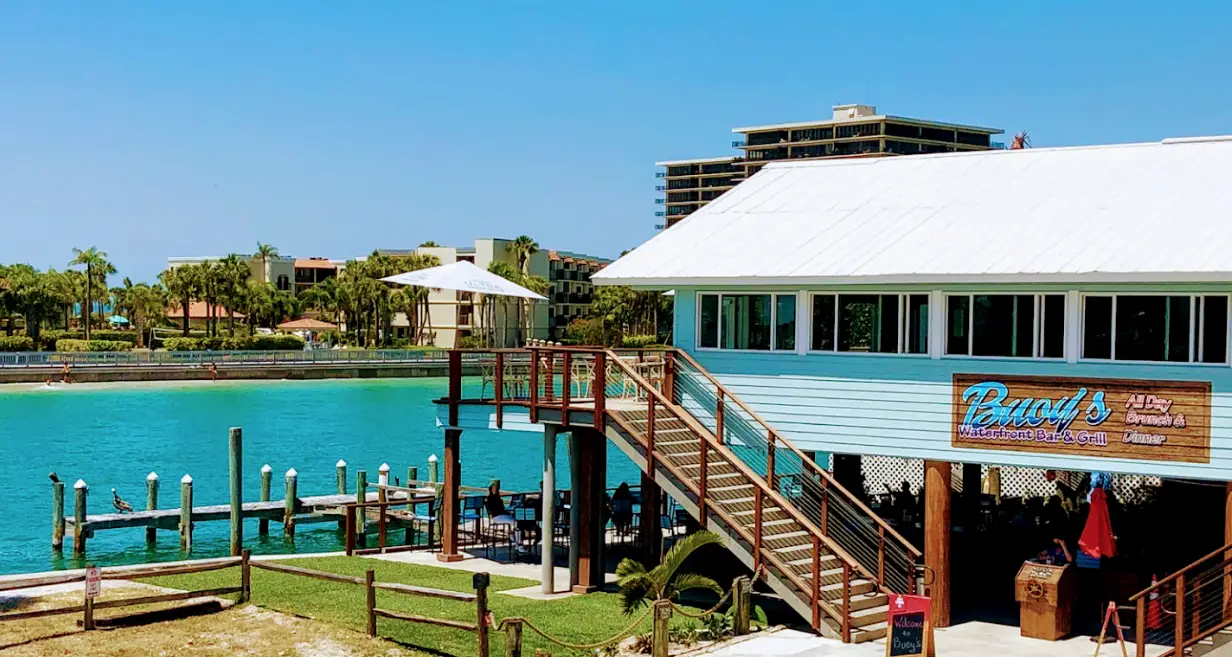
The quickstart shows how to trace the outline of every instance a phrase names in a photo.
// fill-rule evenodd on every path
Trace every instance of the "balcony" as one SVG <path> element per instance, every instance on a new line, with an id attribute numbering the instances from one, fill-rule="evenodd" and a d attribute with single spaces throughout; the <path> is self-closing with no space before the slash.
<path id="1" fill-rule="evenodd" d="M 667 214 L 663 211 L 656 211 L 654 214 L 655 217 L 663 217 Z"/>
<path id="2" fill-rule="evenodd" d="M 666 177 L 666 173 L 661 171 L 660 172 L 656 172 L 655 177 L 658 178 L 664 178 Z"/>
<path id="3" fill-rule="evenodd" d="M 656 185 L 655 187 L 655 191 L 657 192 L 661 192 L 666 190 L 666 186 L 662 185 Z"/>
<path id="4" fill-rule="evenodd" d="M 665 199 L 661 198 L 657 198 L 655 199 L 654 200 L 655 204 L 661 204 L 665 203 Z"/>
<path id="5" fill-rule="evenodd" d="M 655 224 L 654 227 L 655 230 L 663 230 L 667 227 L 666 226 L 665 224 Z"/>
<path id="6" fill-rule="evenodd" d="M 1001 150 L 1005 149 L 1005 142 L 991 141 L 990 144 L 990 148 L 996 150 Z"/>
<path id="7" fill-rule="evenodd" d="M 735 140 L 731 142 L 732 148 L 742 148 L 746 146 L 746 140 Z"/>

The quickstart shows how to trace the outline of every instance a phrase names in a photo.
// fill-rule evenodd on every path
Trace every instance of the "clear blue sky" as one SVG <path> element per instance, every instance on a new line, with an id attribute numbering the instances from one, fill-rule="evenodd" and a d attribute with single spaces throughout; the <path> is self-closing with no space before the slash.
<path id="1" fill-rule="evenodd" d="M 546 247 L 613 256 L 653 235 L 654 160 L 731 154 L 732 126 L 825 118 L 832 103 L 867 102 L 887 113 L 1029 131 L 1037 146 L 1152 140 L 1173 136 L 1232 133 L 1232 11 L 1224 3 L 1158 3 L 1150 10 L 1122 2 L 1010 3 L 635 2 L 98 2 L 52 3 L 0 2 L 0 261 L 64 267 L 72 246 L 98 245 L 126 275 L 148 280 L 165 266 L 166 256 L 251 252 L 258 240 L 273 243 L 287 255 L 353 257 L 377 247 L 407 248 L 426 240 L 465 245 L 478 236 L 533 235 Z"/>

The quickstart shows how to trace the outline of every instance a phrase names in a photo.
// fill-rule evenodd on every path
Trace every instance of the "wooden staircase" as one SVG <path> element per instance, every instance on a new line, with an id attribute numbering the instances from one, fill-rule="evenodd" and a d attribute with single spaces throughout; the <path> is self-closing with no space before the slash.
<path id="1" fill-rule="evenodd" d="M 1228 544 L 1130 597 L 1131 608 L 1135 613 L 1134 628 L 1137 657 L 1147 657 L 1147 645 L 1166 646 L 1168 650 L 1150 652 L 1161 657 L 1232 657 L 1232 544 Z"/>

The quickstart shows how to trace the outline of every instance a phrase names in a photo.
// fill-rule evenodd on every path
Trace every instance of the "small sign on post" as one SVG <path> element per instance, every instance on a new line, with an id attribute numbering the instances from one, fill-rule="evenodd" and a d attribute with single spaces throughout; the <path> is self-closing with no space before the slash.
<path id="1" fill-rule="evenodd" d="M 931 620 L 931 599 L 924 596 L 900 595 L 891 595 L 888 612 L 888 634 L 886 644 L 886 657 L 932 657 L 935 653 Z"/>
<path id="2" fill-rule="evenodd" d="M 92 600 L 96 598 L 100 595 L 102 578 L 100 569 L 96 566 L 88 566 L 85 570 L 85 597 Z"/>

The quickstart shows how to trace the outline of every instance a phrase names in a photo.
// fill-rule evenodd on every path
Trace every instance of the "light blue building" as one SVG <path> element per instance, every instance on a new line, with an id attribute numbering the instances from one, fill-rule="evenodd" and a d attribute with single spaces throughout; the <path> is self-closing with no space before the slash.
<path id="1" fill-rule="evenodd" d="M 1124 145 L 976 152 L 887 158 L 775 163 L 593 276 L 596 284 L 676 291 L 675 346 L 689 354 L 785 439 L 804 451 L 833 456 L 834 476 L 873 498 L 901 480 L 922 493 L 921 546 L 934 579 L 928 587 L 938 625 L 949 623 L 951 589 L 1011 586 L 963 569 L 950 537 L 998 522 L 980 488 L 995 498 L 1048 497 L 1061 485 L 1080 486 L 1087 473 L 1113 473 L 1113 522 L 1124 558 L 1104 564 L 1110 583 L 1096 595 L 1123 603 L 1131 591 L 1232 540 L 1223 516 L 1232 514 L 1232 370 L 1229 303 L 1232 279 L 1232 138 L 1216 137 Z M 1039 547 L 1002 541 L 1010 565 L 1034 556 Z M 1169 549 L 1161 552 L 1154 533 L 1167 533 Z M 1076 551 L 1077 531 L 1062 538 Z"/>

